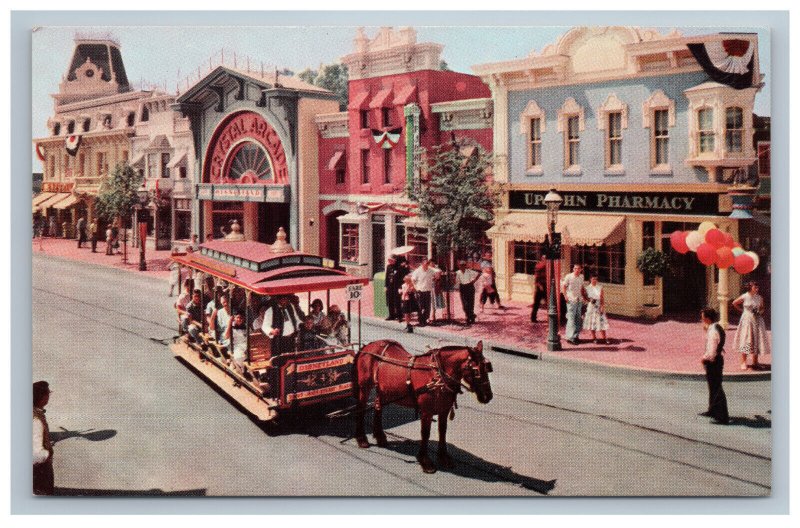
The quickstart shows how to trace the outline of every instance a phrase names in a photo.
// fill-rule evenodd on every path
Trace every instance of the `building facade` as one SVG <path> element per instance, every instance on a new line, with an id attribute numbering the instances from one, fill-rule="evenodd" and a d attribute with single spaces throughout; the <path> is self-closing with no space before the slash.
<path id="1" fill-rule="evenodd" d="M 292 245 L 298 250 L 319 253 L 318 182 L 318 136 L 314 118 L 317 114 L 328 114 L 338 109 L 336 95 L 293 77 L 221 64 L 178 95 L 174 108 L 189 121 L 194 148 L 189 159 L 196 177 L 193 192 L 192 227 L 202 240 L 226 236 L 235 220 L 240 226 L 246 239 L 274 244 L 279 227 L 284 228 Z"/>
<path id="2" fill-rule="evenodd" d="M 119 43 L 109 36 L 99 37 L 77 35 L 70 65 L 54 96 L 54 113 L 48 120 L 49 136 L 34 139 L 36 151 L 43 167 L 42 192 L 33 199 L 33 211 L 46 217 L 47 232 L 53 236 L 74 236 L 74 227 L 78 218 L 83 215 L 94 216 L 95 200 L 103 181 L 117 164 L 130 161 L 131 141 L 137 122 L 141 120 L 143 100 L 152 96 L 153 92 L 132 89 L 127 78 Z"/>
<path id="3" fill-rule="evenodd" d="M 415 30 L 408 28 L 381 28 L 371 40 L 360 29 L 354 41 L 354 52 L 341 58 L 349 73 L 347 111 L 317 115 L 315 119 L 319 136 L 319 183 L 320 251 L 349 272 L 361 276 L 371 277 L 382 270 L 392 249 L 405 245 L 415 246 L 410 257 L 414 262 L 431 256 L 432 249 L 425 222 L 415 213 L 415 206 L 405 195 L 406 184 L 418 174 L 421 157 L 426 149 L 457 141 L 491 150 L 492 105 L 489 89 L 478 77 L 442 69 L 441 56 L 442 46 L 434 43 L 417 43 Z"/>
<path id="4" fill-rule="evenodd" d="M 553 187 L 564 197 L 556 229 L 563 234 L 562 273 L 578 262 L 597 273 L 605 288 L 608 312 L 635 317 L 654 307 L 658 313 L 692 310 L 706 304 L 716 304 L 721 294 L 714 268 L 700 265 L 693 254 L 680 255 L 670 249 L 669 234 L 676 230 L 690 230 L 709 219 L 738 240 L 739 220 L 731 217 L 730 177 L 742 169 L 747 170 L 757 160 L 753 144 L 753 103 L 760 81 L 756 35 L 711 35 L 689 38 L 675 31 L 666 34 L 630 27 L 582 27 L 569 30 L 559 41 L 522 59 L 475 66 L 473 70 L 490 85 L 494 102 L 495 179 L 506 184 L 508 190 L 489 235 L 492 242 L 498 287 L 503 296 L 524 301 L 532 299 L 534 266 L 547 232 L 544 195 Z M 737 88 L 712 80 L 688 46 L 695 44 L 714 50 L 733 48 L 753 80 Z M 665 277 L 645 277 L 636 267 L 637 258 L 648 246 L 671 254 L 673 265 Z M 738 275 L 732 273 L 726 291 L 738 292 Z"/>

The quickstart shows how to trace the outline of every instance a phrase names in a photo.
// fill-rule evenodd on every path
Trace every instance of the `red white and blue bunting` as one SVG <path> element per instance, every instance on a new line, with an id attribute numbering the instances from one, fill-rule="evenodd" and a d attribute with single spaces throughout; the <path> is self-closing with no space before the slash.
<path id="1" fill-rule="evenodd" d="M 741 39 L 724 39 L 703 43 L 686 44 L 694 57 L 712 80 L 732 87 L 736 89 L 743 89 L 753 86 L 753 75 L 755 43 L 749 40 Z"/>
<path id="2" fill-rule="evenodd" d="M 386 149 L 390 149 L 398 143 L 402 132 L 402 128 L 395 128 L 388 130 L 380 130 L 372 129 L 372 135 L 376 144 L 382 148 Z"/>
<path id="3" fill-rule="evenodd" d="M 81 141 L 81 135 L 70 135 L 65 140 L 65 146 L 67 151 L 71 156 L 75 156 L 77 154 Z"/>
<path id="4" fill-rule="evenodd" d="M 36 154 L 39 160 L 43 162 L 45 161 L 45 152 L 41 144 L 37 143 L 35 147 Z"/>

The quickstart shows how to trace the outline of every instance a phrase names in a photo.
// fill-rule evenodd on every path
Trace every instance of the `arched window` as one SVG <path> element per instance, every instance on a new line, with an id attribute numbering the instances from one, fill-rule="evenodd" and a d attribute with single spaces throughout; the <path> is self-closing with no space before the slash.
<path id="1" fill-rule="evenodd" d="M 141 122 L 145 122 L 149 121 L 149 110 L 147 106 L 146 105 L 142 107 L 141 117 L 140 120 Z"/>
<path id="2" fill-rule="evenodd" d="M 243 183 L 255 183 L 258 181 L 273 180 L 273 173 L 271 163 L 268 155 L 262 146 L 252 142 L 246 142 L 241 144 L 233 155 L 228 171 L 227 178 Z"/>

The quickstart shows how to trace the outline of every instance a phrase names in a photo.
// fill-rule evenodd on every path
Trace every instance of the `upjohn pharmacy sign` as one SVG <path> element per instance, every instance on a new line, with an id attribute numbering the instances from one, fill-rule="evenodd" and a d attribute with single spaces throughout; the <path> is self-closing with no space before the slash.
<path id="1" fill-rule="evenodd" d="M 719 215 L 719 195 L 712 193 L 631 192 L 591 192 L 575 191 L 559 193 L 564 200 L 560 209 L 567 211 L 584 211 L 655 214 L 688 215 Z M 548 191 L 509 191 L 509 205 L 510 209 L 533 210 L 546 210 L 544 199 Z"/>

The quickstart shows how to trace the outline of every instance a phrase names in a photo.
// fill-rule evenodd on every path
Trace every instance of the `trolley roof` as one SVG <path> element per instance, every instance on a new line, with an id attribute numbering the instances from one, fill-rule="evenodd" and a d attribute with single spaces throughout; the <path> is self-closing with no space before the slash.
<path id="1" fill-rule="evenodd" d="M 201 245 L 199 252 L 171 255 L 172 260 L 189 267 L 222 279 L 260 295 L 276 295 L 339 289 L 351 284 L 367 284 L 369 279 L 357 277 L 335 269 L 333 261 L 319 256 L 295 251 L 285 252 L 275 252 L 270 245 L 252 241 L 239 241 L 215 240 Z"/>

